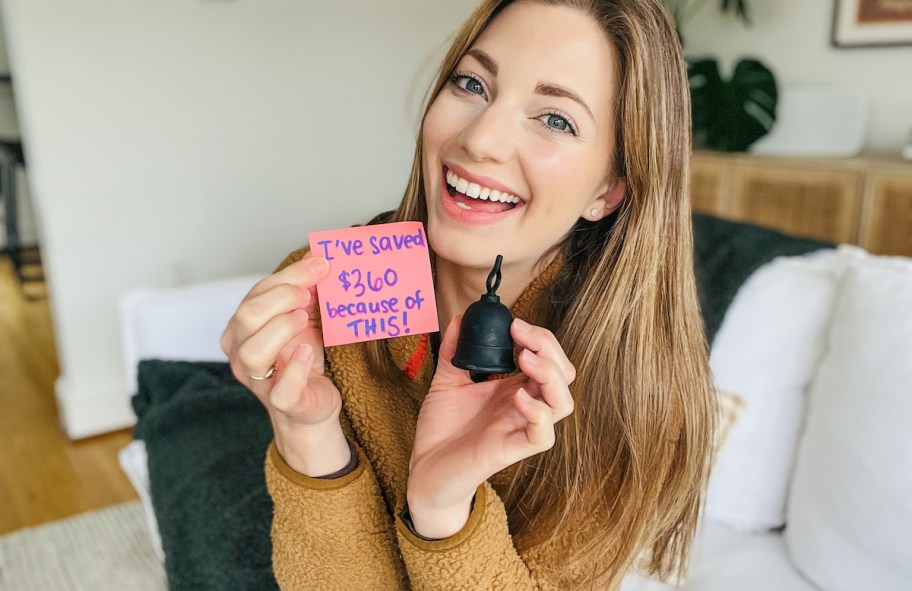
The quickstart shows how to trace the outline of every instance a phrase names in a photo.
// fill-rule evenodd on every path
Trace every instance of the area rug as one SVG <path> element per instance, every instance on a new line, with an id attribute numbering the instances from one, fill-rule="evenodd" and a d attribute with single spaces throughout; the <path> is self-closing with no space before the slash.
<path id="1" fill-rule="evenodd" d="M 164 569 L 153 549 L 140 502 L 133 501 L 54 522 L 22 530 L 0 537 L 0 588 L 4 591 L 165 591 L 167 587 Z"/>

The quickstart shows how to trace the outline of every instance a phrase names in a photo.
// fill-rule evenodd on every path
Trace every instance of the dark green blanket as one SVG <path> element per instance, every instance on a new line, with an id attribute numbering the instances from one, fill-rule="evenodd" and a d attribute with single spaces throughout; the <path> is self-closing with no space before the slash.
<path id="1" fill-rule="evenodd" d="M 170 590 L 258 590 L 279 589 L 272 575 L 270 534 L 272 504 L 265 487 L 263 463 L 272 434 L 271 424 L 264 409 L 257 399 L 233 377 L 227 363 L 142 360 L 138 370 L 139 391 L 133 398 L 133 407 L 138 417 L 135 438 L 145 440 L 153 502 L 166 558 L 165 566 Z"/>
<path id="2" fill-rule="evenodd" d="M 264 453 L 271 438 L 271 426 L 266 413 L 254 396 L 235 380 L 226 363 L 141 361 L 138 375 L 139 391 L 132 400 L 138 419 L 135 437 L 146 441 L 153 502 L 163 542 L 169 586 L 173 591 L 213 589 L 222 591 L 278 589 L 271 572 L 269 531 L 273 509 L 265 487 L 263 468 Z M 694 215 L 696 274 L 707 335 L 711 341 L 739 287 L 756 268 L 780 255 L 795 255 L 831 246 L 825 243 L 791 238 L 775 232 L 706 216 Z"/>
<path id="3" fill-rule="evenodd" d="M 833 244 L 816 240 L 790 237 L 775 231 L 747 224 L 733 222 L 706 215 L 693 214 L 694 225 L 695 271 L 703 319 L 708 340 L 712 341 L 722 322 L 724 315 L 742 284 L 759 267 L 779 256 L 795 256 L 826 248 L 833 248 Z"/>

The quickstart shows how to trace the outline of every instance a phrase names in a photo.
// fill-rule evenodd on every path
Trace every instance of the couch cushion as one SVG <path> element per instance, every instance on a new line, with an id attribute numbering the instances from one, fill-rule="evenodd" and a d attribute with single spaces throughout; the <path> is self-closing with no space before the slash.
<path id="1" fill-rule="evenodd" d="M 912 431 L 909 424 L 912 413 L 912 260 L 857 254 L 848 264 L 835 309 L 826 352 L 811 390 L 808 420 L 800 446 L 788 506 L 787 544 L 795 566 L 825 591 L 888 590 L 912 589 Z"/>
<path id="2" fill-rule="evenodd" d="M 699 531 L 692 550 L 688 580 L 680 586 L 665 584 L 634 573 L 628 574 L 621 585 L 621 591 L 816 591 L 815 587 L 791 566 L 781 533 L 752 534 L 735 532 L 722 525 L 706 521 Z"/>
<path id="3" fill-rule="evenodd" d="M 118 301 L 121 332 L 122 355 L 129 393 L 138 391 L 137 376 L 139 360 L 144 359 L 191 360 L 198 361 L 227 361 L 227 356 L 221 351 L 218 338 L 244 296 L 257 281 L 259 277 L 249 275 L 186 286 L 163 288 L 134 288 L 125 292 Z"/>
<path id="4" fill-rule="evenodd" d="M 717 388 L 737 393 L 746 403 L 746 407 L 720 454 L 711 476 L 706 507 L 706 516 L 739 531 L 767 531 L 785 524 L 785 503 L 800 430 L 804 417 L 806 393 L 820 357 L 835 296 L 841 258 L 835 251 L 829 250 L 802 257 L 785 257 L 777 259 L 758 270 L 742 287 L 728 311 L 712 348 L 710 363 Z"/>

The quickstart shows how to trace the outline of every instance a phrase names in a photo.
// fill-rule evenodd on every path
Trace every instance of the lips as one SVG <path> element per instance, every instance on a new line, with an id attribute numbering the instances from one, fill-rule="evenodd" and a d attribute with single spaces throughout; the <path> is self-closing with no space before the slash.
<path id="1" fill-rule="evenodd" d="M 450 199 L 443 197 L 444 206 L 451 214 L 463 221 L 486 222 L 502 217 L 502 214 L 518 209 L 525 205 L 525 201 L 515 195 L 503 185 L 496 181 L 487 177 L 475 177 L 456 165 L 447 165 L 442 166 L 441 185 Z"/>

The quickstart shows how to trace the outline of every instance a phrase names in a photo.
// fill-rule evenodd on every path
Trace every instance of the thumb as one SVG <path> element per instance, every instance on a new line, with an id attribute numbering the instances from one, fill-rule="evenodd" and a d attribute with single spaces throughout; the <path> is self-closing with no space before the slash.
<path id="1" fill-rule="evenodd" d="M 457 315 L 450 322 L 446 329 L 440 345 L 436 377 L 437 381 L 445 379 L 451 385 L 460 385 L 471 382 L 466 371 L 455 367 L 452 363 L 452 359 L 456 351 L 460 328 L 463 315 Z"/>

